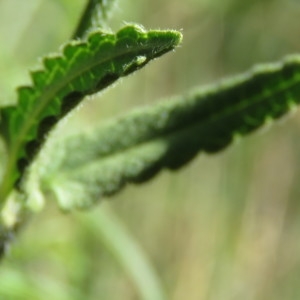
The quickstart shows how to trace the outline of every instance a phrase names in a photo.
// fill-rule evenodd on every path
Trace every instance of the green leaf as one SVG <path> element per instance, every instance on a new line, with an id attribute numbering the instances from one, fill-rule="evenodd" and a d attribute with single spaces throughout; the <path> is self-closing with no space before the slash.
<path id="1" fill-rule="evenodd" d="M 173 49 L 181 40 L 181 33 L 174 31 L 145 31 L 140 27 L 132 25 L 121 29 L 117 34 L 112 34 L 96 31 L 89 36 L 86 42 L 73 41 L 65 45 L 61 55 L 49 56 L 44 59 L 44 69 L 32 72 L 32 86 L 23 87 L 19 89 L 19 101 L 17 106 L 7 107 L 1 110 L 1 133 L 5 138 L 8 145 L 9 156 L 4 177 L 0 191 L 0 202 L 3 201 L 15 183 L 19 181 L 26 168 L 32 160 L 44 139 L 45 134 L 67 113 L 79 103 L 85 96 L 98 92 L 114 82 L 120 77 L 125 76 L 141 68 L 151 60 Z"/>
<path id="2" fill-rule="evenodd" d="M 73 36 L 73 38 L 80 38 L 84 37 L 87 33 L 89 31 L 93 28 L 106 28 L 106 22 L 108 18 L 110 12 L 114 5 L 115 0 L 88 0 L 88 2 Z"/>
<path id="3" fill-rule="evenodd" d="M 155 176 L 162 168 L 177 169 L 189 162 L 199 151 L 216 152 L 230 144 L 236 135 L 245 135 L 260 127 L 268 120 L 280 117 L 298 104 L 300 97 L 300 60 L 298 56 L 286 60 L 282 63 L 266 65 L 257 68 L 252 72 L 224 81 L 217 85 L 198 90 L 184 96 L 150 107 L 139 109 L 127 115 L 111 121 L 93 132 L 88 132 L 71 137 L 60 143 L 60 150 L 54 145 L 55 152 L 50 155 L 50 163 L 41 169 L 42 186 L 44 190 L 53 194 L 62 208 L 67 209 L 88 207 L 103 196 L 110 196 L 116 193 L 128 182 L 141 183 Z"/>

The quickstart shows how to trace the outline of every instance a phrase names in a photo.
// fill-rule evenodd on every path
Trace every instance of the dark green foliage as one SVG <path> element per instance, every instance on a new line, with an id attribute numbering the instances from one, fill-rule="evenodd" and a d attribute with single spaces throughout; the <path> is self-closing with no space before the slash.
<path id="1" fill-rule="evenodd" d="M 174 31 L 154 31 L 146 32 L 140 27 L 132 25 L 124 28 L 114 35 L 100 31 L 93 32 L 88 38 L 86 42 L 73 41 L 65 45 L 61 55 L 49 56 L 44 59 L 44 70 L 39 70 L 31 73 L 33 85 L 19 89 L 19 101 L 17 106 L 2 108 L 1 113 L 1 132 L 7 142 L 10 156 L 7 165 L 7 178 L 2 187 L 1 195 L 2 199 L 11 188 L 14 182 L 19 181 L 20 177 L 33 158 L 43 141 L 44 137 L 57 121 L 73 108 L 86 96 L 100 91 L 121 77 L 129 74 L 139 69 L 153 59 L 173 49 L 181 40 L 181 34 Z M 18 165 L 17 170 L 14 165 Z"/>

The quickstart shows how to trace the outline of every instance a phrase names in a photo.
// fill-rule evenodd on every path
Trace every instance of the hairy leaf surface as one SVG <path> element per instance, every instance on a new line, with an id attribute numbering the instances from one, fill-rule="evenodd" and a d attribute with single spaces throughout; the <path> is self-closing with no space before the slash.
<path id="1" fill-rule="evenodd" d="M 41 175 L 44 187 L 53 193 L 63 208 L 70 209 L 77 207 L 88 207 L 103 196 L 109 196 L 117 192 L 128 182 L 141 183 L 155 176 L 162 168 L 177 169 L 189 162 L 199 151 L 216 152 L 230 144 L 235 135 L 245 135 L 260 127 L 268 120 L 280 117 L 298 104 L 300 97 L 300 61 L 298 57 L 288 59 L 281 63 L 262 66 L 249 73 L 224 81 L 217 85 L 195 91 L 185 96 L 164 102 L 152 107 L 148 107 L 137 110 L 127 115 L 111 121 L 95 131 L 72 137 L 66 140 L 64 144 L 60 144 L 61 150 L 50 155 L 52 163 L 56 159 L 57 165 L 52 164 L 43 169 L 45 173 Z"/>
<path id="2" fill-rule="evenodd" d="M 17 180 L 18 181 L 43 141 L 45 135 L 60 119 L 80 102 L 84 96 L 98 92 L 114 82 L 121 76 L 125 76 L 141 68 L 151 60 L 173 49 L 181 40 L 181 33 L 174 31 L 151 31 L 147 32 L 137 26 L 131 25 L 121 29 L 116 35 L 97 31 L 89 35 L 87 42 L 73 41 L 65 45 L 60 55 L 46 57 L 43 62 L 45 69 L 32 72 L 32 86 L 23 87 L 19 89 L 19 100 L 17 106 L 7 107 L 1 110 L 1 133 L 6 139 L 9 149 L 9 157 L 5 178 L 0 191 L 0 197 L 2 201 Z"/>

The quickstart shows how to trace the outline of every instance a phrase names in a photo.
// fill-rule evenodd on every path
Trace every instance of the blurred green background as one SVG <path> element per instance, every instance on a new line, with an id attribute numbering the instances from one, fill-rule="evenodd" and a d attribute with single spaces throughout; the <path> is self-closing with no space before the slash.
<path id="1" fill-rule="evenodd" d="M 102 209 L 108 210 L 118 218 L 122 228 L 139 244 L 140 249 L 151 263 L 166 294 L 165 299 L 178 300 L 231 300 L 300 299 L 300 114 L 299 110 L 288 118 L 236 142 L 224 151 L 216 155 L 201 154 L 179 172 L 164 171 L 150 182 L 141 186 L 129 185 L 119 194 L 95 208 L 93 212 L 65 214 L 59 211 L 54 203 L 48 203 L 45 209 L 34 217 L 16 238 L 6 258 L 0 265 L 0 299 L 62 299 L 94 299 L 109 300 L 144 299 L 136 282 L 97 229 Z M 300 52 L 300 2 L 296 0 L 212 0 L 158 1 L 119 0 L 110 25 L 115 31 L 127 22 L 136 22 L 150 29 L 181 29 L 185 40 L 180 48 L 160 59 L 101 94 L 90 98 L 81 109 L 72 114 L 56 134 L 69 134 L 81 128 L 89 128 L 112 116 L 125 112 L 136 106 L 150 104 L 175 94 L 180 94 L 197 85 L 212 83 L 224 77 L 246 71 L 254 64 L 279 60 L 285 55 Z M 11 103 L 15 101 L 14 86 L 28 81 L 27 69 L 36 66 L 37 58 L 54 51 L 70 37 L 85 4 L 84 0 L 0 0 L 0 102 Z M 129 252 L 127 260 L 136 260 Z M 125 248 L 118 251 L 126 252 Z"/>

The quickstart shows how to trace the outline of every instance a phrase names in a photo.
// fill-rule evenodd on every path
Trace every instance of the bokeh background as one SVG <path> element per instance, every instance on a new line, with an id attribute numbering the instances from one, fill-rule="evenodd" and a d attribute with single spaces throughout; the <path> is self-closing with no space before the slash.
<path id="1" fill-rule="evenodd" d="M 300 299 L 300 110 L 287 118 L 236 142 L 224 151 L 214 155 L 200 154 L 188 165 L 177 172 L 164 171 L 148 183 L 140 186 L 130 185 L 117 195 L 97 206 L 90 212 L 67 214 L 60 212 L 55 203 L 48 202 L 43 211 L 33 217 L 24 229 L 16 238 L 7 256 L 0 266 L 0 299 L 24 300 L 67 299 L 135 300 L 146 299 L 137 281 L 131 276 L 129 267 L 122 263 L 118 254 L 128 252 L 127 263 L 135 264 L 135 258 L 124 245 L 112 250 L 99 231 L 102 209 L 111 212 L 119 225 L 152 265 L 154 275 L 165 292 L 165 299 L 178 300 L 233 300 Z M 127 22 L 143 24 L 147 29 L 181 29 L 185 40 L 180 48 L 151 64 L 100 95 L 88 100 L 82 108 L 71 115 L 56 134 L 61 135 L 71 134 L 82 128 L 89 129 L 102 121 L 138 106 L 147 105 L 186 91 L 196 86 L 213 83 L 225 77 L 246 71 L 255 64 L 276 61 L 287 55 L 300 52 L 300 2 L 296 0 L 187 0 L 183 1 L 171 0 L 121 0 L 117 3 L 110 26 L 115 31 Z M 27 69 L 36 66 L 38 57 L 57 50 L 71 35 L 86 1 L 80 0 L 0 0 L 0 103 L 11 103 L 15 101 L 14 87 L 28 80 Z"/>

